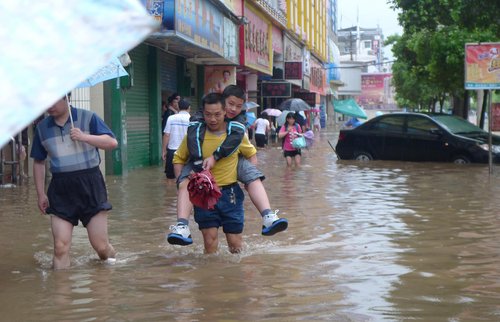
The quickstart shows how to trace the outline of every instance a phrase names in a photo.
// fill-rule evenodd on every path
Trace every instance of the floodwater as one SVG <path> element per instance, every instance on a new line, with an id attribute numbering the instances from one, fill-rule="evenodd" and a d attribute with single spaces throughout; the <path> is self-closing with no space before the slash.
<path id="1" fill-rule="evenodd" d="M 110 199 L 114 207 L 109 219 L 110 239 L 118 252 L 116 265 L 107 265 L 98 261 L 87 240 L 86 232 L 81 226 L 75 228 L 72 249 L 72 268 L 64 271 L 51 270 L 52 242 L 48 218 L 37 213 L 35 188 L 31 182 L 15 188 L 0 188 L 0 321 L 311 321 L 500 321 L 500 168 L 495 168 L 491 177 L 485 165 L 459 166 L 454 164 L 338 161 L 327 140 L 335 144 L 335 133 L 324 133 L 318 136 L 314 147 L 305 152 L 301 169 L 287 169 L 279 149 L 275 147 L 259 150 L 259 158 L 267 177 L 265 182 L 272 204 L 291 222 L 287 231 L 268 238 L 260 235 L 260 218 L 247 197 L 246 202 L 245 252 L 231 256 L 221 235 L 220 253 L 208 256 L 203 254 L 202 236 L 191 223 L 195 245 L 185 247 L 168 245 L 163 237 L 169 225 L 175 222 L 175 185 L 165 182 L 161 166 L 135 170 L 125 177 L 107 176 Z"/>

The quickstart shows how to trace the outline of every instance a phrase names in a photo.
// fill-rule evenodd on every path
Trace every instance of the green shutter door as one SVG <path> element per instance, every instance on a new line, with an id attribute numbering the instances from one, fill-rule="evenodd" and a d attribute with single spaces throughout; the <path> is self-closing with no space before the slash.
<path id="1" fill-rule="evenodd" d="M 140 45 L 130 52 L 129 54 L 133 63 L 133 86 L 125 93 L 126 103 L 126 120 L 128 151 L 127 155 L 128 161 L 128 169 L 133 169 L 150 165 L 150 135 L 149 92 L 147 60 L 148 51 L 148 47 L 144 45 Z"/>

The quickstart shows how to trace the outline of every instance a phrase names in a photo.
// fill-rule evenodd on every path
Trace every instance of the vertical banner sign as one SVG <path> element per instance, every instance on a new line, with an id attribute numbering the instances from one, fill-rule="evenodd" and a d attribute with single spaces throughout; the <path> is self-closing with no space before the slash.
<path id="1" fill-rule="evenodd" d="M 465 89 L 473 90 L 480 89 L 500 89 L 500 43 L 483 43 L 479 44 L 465 44 Z"/>
<path id="2" fill-rule="evenodd" d="M 245 16 L 250 23 L 244 26 L 244 49 L 244 59 L 241 63 L 248 67 L 266 74 L 272 75 L 273 67 L 272 29 L 272 24 L 270 20 L 248 3 L 245 1 Z"/>

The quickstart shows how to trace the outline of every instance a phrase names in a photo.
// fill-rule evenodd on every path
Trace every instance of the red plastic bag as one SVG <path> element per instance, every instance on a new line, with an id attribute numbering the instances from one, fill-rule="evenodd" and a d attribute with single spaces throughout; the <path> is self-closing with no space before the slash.
<path id="1" fill-rule="evenodd" d="M 189 182 L 187 187 L 189 194 L 190 201 L 196 206 L 201 208 L 210 210 L 214 208 L 218 200 L 222 194 L 213 176 L 209 170 L 203 170 L 203 171 L 196 173 L 191 174 L 189 177 Z"/>

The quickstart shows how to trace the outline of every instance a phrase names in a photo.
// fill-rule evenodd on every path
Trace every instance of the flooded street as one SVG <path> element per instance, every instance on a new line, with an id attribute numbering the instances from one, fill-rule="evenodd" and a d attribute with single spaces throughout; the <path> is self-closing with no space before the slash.
<path id="1" fill-rule="evenodd" d="M 312 149 L 303 152 L 303 167 L 288 169 L 279 149 L 274 146 L 259 151 L 259 160 L 267 178 L 264 182 L 272 204 L 290 223 L 288 231 L 269 237 L 261 236 L 261 219 L 247 195 L 245 200 L 246 224 L 244 233 L 245 251 L 239 255 L 231 255 L 221 234 L 221 249 L 217 255 L 204 256 L 202 236 L 191 220 L 194 245 L 185 247 L 169 245 L 164 238 L 169 225 L 175 223 L 176 195 L 175 184 L 166 182 L 162 166 L 136 170 L 125 177 L 107 176 L 110 201 L 114 208 L 109 217 L 110 240 L 118 253 L 116 265 L 100 263 L 88 242 L 85 229 L 80 226 L 73 231 L 72 269 L 56 272 L 51 269 L 52 239 L 48 218 L 40 215 L 37 209 L 36 193 L 32 181 L 19 187 L 0 189 L 0 304 L 3 321 L 308 321 L 499 321 L 500 315 L 500 168 L 495 168 L 491 178 L 485 165 L 466 166 L 432 163 L 370 162 L 338 161 L 327 140 L 336 143 L 335 133 L 321 133 Z"/>

